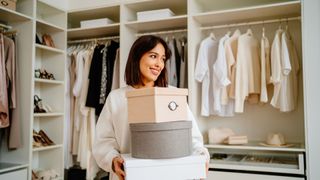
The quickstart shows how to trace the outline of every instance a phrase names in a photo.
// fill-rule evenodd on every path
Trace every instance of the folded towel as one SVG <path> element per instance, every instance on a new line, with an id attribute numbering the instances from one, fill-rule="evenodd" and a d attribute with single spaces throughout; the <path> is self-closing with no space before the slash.
<path id="1" fill-rule="evenodd" d="M 246 144 L 248 143 L 248 139 L 247 136 L 246 136 L 232 135 L 234 136 L 230 136 L 226 139 L 225 143 L 228 144 L 238 145 L 242 144 Z"/>

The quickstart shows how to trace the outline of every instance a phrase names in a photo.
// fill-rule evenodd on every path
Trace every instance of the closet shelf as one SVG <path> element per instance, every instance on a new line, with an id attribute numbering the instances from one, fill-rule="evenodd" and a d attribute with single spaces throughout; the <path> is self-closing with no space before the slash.
<path id="1" fill-rule="evenodd" d="M 65 114 L 63 113 L 56 112 L 54 113 L 34 113 L 34 117 L 51 117 L 62 116 Z"/>
<path id="2" fill-rule="evenodd" d="M 8 9 L 1 6 L 0 7 L 0 15 L 1 19 L 0 20 L 2 21 L 15 22 L 19 22 L 32 20 L 32 18 L 26 15 L 19 12 Z"/>
<path id="3" fill-rule="evenodd" d="M 44 31 L 46 31 L 46 33 L 50 33 L 61 32 L 65 31 L 65 29 L 56 25 L 53 24 L 45 21 L 43 20 L 38 19 L 36 20 L 37 22 L 37 29 L 39 28 L 43 30 Z"/>
<path id="4" fill-rule="evenodd" d="M 3 173 L 11 171 L 18 170 L 16 169 L 28 168 L 29 165 L 27 164 L 20 164 L 10 163 L 0 162 L 0 174 Z"/>
<path id="5" fill-rule="evenodd" d="M 200 14 L 193 15 L 193 18 L 203 26 L 217 25 L 228 24 L 251 21 L 264 20 L 283 18 L 296 17 L 301 15 L 301 8 L 300 1 L 289 1 L 291 2 L 276 3 L 272 4 L 255 6 L 251 7 L 232 9 L 215 11 L 203 13 L 198 13 Z"/>
<path id="6" fill-rule="evenodd" d="M 56 84 L 64 84 L 64 81 L 56 80 L 51 80 L 45 79 L 35 78 L 35 82 L 37 83 L 41 83 Z"/>
<path id="7" fill-rule="evenodd" d="M 33 148 L 33 152 L 36 152 L 50 150 L 60 148 L 64 147 L 63 146 L 62 144 L 58 144 L 56 145 L 47 146 L 43 147 Z"/>
<path id="8" fill-rule="evenodd" d="M 67 33 L 68 37 L 68 39 L 75 39 L 92 38 L 106 36 L 110 36 L 119 35 L 120 25 L 119 23 L 116 23 L 105 26 L 96 27 L 88 28 L 76 28 L 68 29 Z"/>
<path id="9" fill-rule="evenodd" d="M 248 150 L 252 150 L 271 151 L 275 151 L 292 152 L 305 152 L 305 146 L 304 148 L 303 144 L 297 143 L 291 143 L 294 145 L 290 147 L 269 147 L 260 145 L 261 142 L 255 141 L 251 141 L 247 144 L 243 145 L 235 145 L 217 144 L 205 144 L 205 147 L 215 149 L 229 149 Z"/>
<path id="10" fill-rule="evenodd" d="M 62 54 L 66 52 L 65 51 L 60 49 L 47 46 L 39 44 L 34 45 L 36 46 L 36 48 L 49 51 L 51 52 L 62 53 Z"/>
<path id="11" fill-rule="evenodd" d="M 180 16 L 176 16 L 168 18 L 155 20 L 147 21 L 134 21 L 125 23 L 125 25 L 133 29 L 134 29 L 140 33 L 153 31 L 157 31 L 177 29 L 186 28 L 187 26 L 187 15 L 182 15 Z"/>

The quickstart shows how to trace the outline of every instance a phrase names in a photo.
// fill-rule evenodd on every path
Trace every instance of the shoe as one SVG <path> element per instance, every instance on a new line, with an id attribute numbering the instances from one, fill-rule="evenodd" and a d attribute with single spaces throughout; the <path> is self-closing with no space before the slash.
<path id="1" fill-rule="evenodd" d="M 34 95 L 34 113 L 46 113 L 46 111 L 43 107 L 42 103 L 42 99 L 38 98 L 40 97 L 36 95 Z"/>
<path id="2" fill-rule="evenodd" d="M 45 140 L 46 144 L 50 145 L 54 145 L 55 144 L 46 134 L 43 130 L 40 130 L 39 133 L 40 136 Z"/>
<path id="3" fill-rule="evenodd" d="M 33 143 L 33 147 L 42 147 L 47 146 L 49 145 L 41 135 L 34 130 L 33 131 L 33 141 L 34 139 Z"/>
<path id="4" fill-rule="evenodd" d="M 47 46 L 52 47 L 54 48 L 55 46 L 51 37 L 49 34 L 45 34 L 42 36 L 43 44 Z"/>

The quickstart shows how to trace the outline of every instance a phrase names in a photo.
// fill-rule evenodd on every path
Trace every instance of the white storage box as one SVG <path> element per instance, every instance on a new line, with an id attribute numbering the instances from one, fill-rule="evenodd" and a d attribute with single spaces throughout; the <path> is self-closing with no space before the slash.
<path id="1" fill-rule="evenodd" d="M 167 18 L 171 17 L 175 15 L 170 9 L 166 8 L 167 9 L 163 9 L 155 10 L 145 11 L 137 12 L 137 19 L 138 21 L 155 20 L 160 19 Z"/>
<path id="2" fill-rule="evenodd" d="M 101 19 L 85 20 L 80 22 L 81 28 L 86 28 L 95 27 L 106 26 L 106 25 L 114 23 L 113 21 L 108 18 L 101 18 Z"/>
<path id="3" fill-rule="evenodd" d="M 194 155 L 181 158 L 152 160 L 150 159 L 138 159 L 132 158 L 130 154 L 124 154 L 120 156 L 124 157 L 124 167 L 126 175 L 126 180 L 175 180 L 198 179 L 202 179 L 206 178 L 206 169 L 205 165 L 206 161 L 205 156 L 198 155 Z"/>
<path id="4" fill-rule="evenodd" d="M 176 121 L 187 120 L 188 115 L 187 108 L 187 96 L 189 90 L 180 88 L 170 88 L 155 87 L 151 88 L 135 89 L 127 92 L 128 104 L 128 123 L 152 123 L 165 122 Z"/>

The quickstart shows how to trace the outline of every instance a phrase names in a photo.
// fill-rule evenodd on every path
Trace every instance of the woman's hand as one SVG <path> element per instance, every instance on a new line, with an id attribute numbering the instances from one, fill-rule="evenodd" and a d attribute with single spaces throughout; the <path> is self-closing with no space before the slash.
<path id="1" fill-rule="evenodd" d="M 120 156 L 116 156 L 118 157 L 113 158 L 112 164 L 112 168 L 114 172 L 115 172 L 119 179 L 120 180 L 124 180 L 125 178 L 125 173 L 123 167 L 124 160 Z"/>

